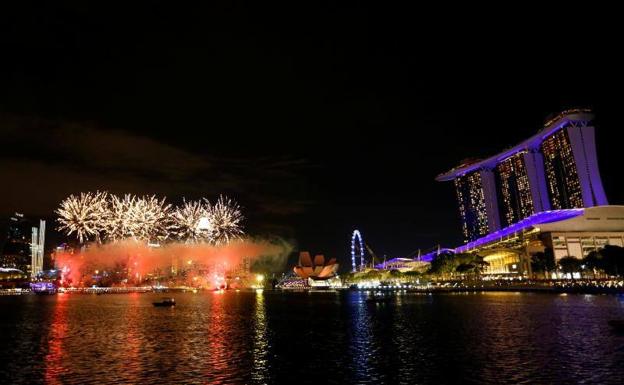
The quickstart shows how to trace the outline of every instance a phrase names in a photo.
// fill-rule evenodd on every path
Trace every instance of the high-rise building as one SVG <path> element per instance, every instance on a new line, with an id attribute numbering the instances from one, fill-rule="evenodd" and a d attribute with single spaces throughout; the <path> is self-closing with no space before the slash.
<path id="1" fill-rule="evenodd" d="M 594 135 L 593 114 L 587 110 L 577 109 L 563 112 L 547 122 L 541 131 L 532 137 L 500 154 L 481 160 L 464 163 L 450 171 L 437 177 L 438 181 L 454 181 L 464 236 L 466 243 L 510 225 L 540 212 L 552 210 L 590 207 L 608 204 L 602 185 L 598 169 Z"/>
<path id="2" fill-rule="evenodd" d="M 544 162 L 546 179 L 551 207 L 555 209 L 579 208 L 584 206 L 583 203 L 581 187 L 576 165 L 570 141 L 566 130 L 560 130 L 544 140 L 541 146 Z"/>
<path id="3" fill-rule="evenodd" d="M 0 263 L 0 267 L 19 269 L 30 277 L 35 277 L 43 268 L 43 262 L 45 235 L 45 221 L 41 220 L 38 227 L 31 226 L 30 222 L 20 213 L 16 213 L 9 218 L 9 224 L 7 234 L 7 238 L 3 248 Z"/>
<path id="4" fill-rule="evenodd" d="M 609 206 L 603 188 L 598 168 L 592 114 L 587 110 L 564 111 L 547 122 L 538 133 L 519 144 L 501 153 L 486 159 L 466 162 L 448 172 L 437 177 L 437 181 L 453 181 L 455 185 L 465 244 L 450 250 L 456 253 L 478 253 L 488 264 L 485 273 L 494 275 L 519 274 L 531 276 L 531 261 L 533 255 L 551 250 L 556 261 L 566 257 L 584 258 L 589 252 L 599 250 L 606 245 L 624 246 L 624 206 Z M 558 276 L 561 272 L 550 272 L 549 276 Z M 430 253 L 425 260 L 434 256 Z"/>
<path id="5" fill-rule="evenodd" d="M 501 219 L 503 226 L 508 226 L 531 215 L 535 212 L 529 179 L 524 159 L 523 153 L 518 153 L 500 162 L 496 167 L 497 187 L 497 193 L 500 210 Z"/>
<path id="6" fill-rule="evenodd" d="M 462 230 L 464 237 L 467 241 L 475 239 L 489 232 L 488 221 L 483 183 L 483 180 L 480 172 L 473 172 L 457 178 L 454 180 L 458 202 L 460 216 L 462 219 Z"/>
<path id="7" fill-rule="evenodd" d="M 16 213 L 9 218 L 9 220 L 6 240 L 3 248 L 1 266 L 8 268 L 15 268 L 21 270 L 26 273 L 30 274 L 31 266 L 31 250 L 30 237 L 31 229 L 27 221 L 22 213 Z"/>
<path id="8" fill-rule="evenodd" d="M 31 227 L 31 276 L 35 277 L 43 271 L 44 245 L 45 247 L 45 221 L 40 219 L 39 223 L 39 227 Z"/>

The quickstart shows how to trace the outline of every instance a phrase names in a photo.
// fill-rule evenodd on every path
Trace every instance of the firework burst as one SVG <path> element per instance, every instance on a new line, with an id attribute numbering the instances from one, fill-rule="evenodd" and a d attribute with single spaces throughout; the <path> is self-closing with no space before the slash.
<path id="1" fill-rule="evenodd" d="M 75 234 L 81 243 L 88 240 L 93 239 L 99 242 L 106 223 L 107 205 L 107 192 L 98 192 L 94 193 L 82 193 L 78 196 L 72 195 L 61 202 L 60 208 L 55 211 L 58 215 L 59 229 L 65 231 L 68 235 Z"/>
<path id="2" fill-rule="evenodd" d="M 171 225 L 170 215 L 171 211 L 171 205 L 165 203 L 165 198 L 160 200 L 154 196 L 146 196 L 135 200 L 135 202 L 130 211 L 133 237 L 137 240 L 146 241 L 156 241 L 161 242 L 167 239 L 169 236 Z"/>
<path id="3" fill-rule="evenodd" d="M 155 196 L 147 196 L 139 197 L 129 194 L 120 197 L 112 194 L 96 192 L 96 193 L 83 193 L 79 196 L 71 196 L 62 202 L 60 208 L 56 211 L 59 216 L 59 229 L 70 235 L 75 233 L 81 243 L 94 239 L 98 241 L 104 240 L 113 242 L 128 239 L 144 242 L 156 242 L 161 243 L 169 239 L 176 239 L 191 243 L 203 242 L 215 245 L 223 245 L 243 235 L 242 225 L 243 216 L 237 203 L 222 195 L 214 205 L 207 200 L 184 202 L 182 206 L 174 208 Z"/>
<path id="4" fill-rule="evenodd" d="M 240 238 L 244 233 L 241 227 L 241 223 L 244 219 L 239 206 L 236 202 L 227 197 L 220 196 L 216 204 L 212 205 L 207 202 L 211 227 L 211 234 L 210 238 L 212 243 L 216 245 L 228 244 L 231 240 Z"/>
<path id="5" fill-rule="evenodd" d="M 209 203 L 205 203 L 201 201 L 185 201 L 182 206 L 174 209 L 171 215 L 172 222 L 172 226 L 171 230 L 175 238 L 190 243 L 195 243 L 209 240 L 212 226 L 209 216 Z"/>
<path id="6" fill-rule="evenodd" d="M 106 215 L 102 218 L 103 222 L 102 228 L 104 233 L 103 237 L 108 241 L 117 241 L 132 237 L 133 233 L 132 213 L 136 201 L 136 197 L 130 194 L 126 194 L 121 198 L 115 195 L 110 195 L 110 199 L 108 201 Z"/>

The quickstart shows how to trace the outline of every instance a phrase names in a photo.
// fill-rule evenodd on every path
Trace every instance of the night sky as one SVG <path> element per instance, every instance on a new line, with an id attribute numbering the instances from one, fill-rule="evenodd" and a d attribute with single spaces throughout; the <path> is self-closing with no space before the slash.
<path id="1" fill-rule="evenodd" d="M 210 6 L 157 1 L 113 3 L 61 2 L 45 5 L 2 5 L 0 12 L 0 216 L 19 211 L 30 217 L 51 217 L 59 202 L 70 193 L 100 189 L 118 193 L 166 195 L 171 202 L 225 193 L 235 198 L 245 208 L 247 231 L 255 235 L 277 234 L 297 243 L 297 249 L 324 253 L 346 262 L 351 230 L 358 228 L 377 255 L 400 256 L 437 245 L 456 246 L 462 240 L 452 184 L 434 182 L 434 177 L 466 158 L 492 155 L 536 133 L 548 115 L 570 107 L 589 107 L 595 111 L 600 168 L 610 203 L 624 204 L 624 193 L 618 183 L 622 173 L 622 81 L 621 34 L 606 22 L 580 28 L 580 20 L 597 19 L 585 9 L 554 19 L 544 16 L 537 19 L 457 15 L 415 8 L 403 9 L 377 3 L 372 7 L 307 4 L 270 6 L 264 2 L 209 1 Z"/>

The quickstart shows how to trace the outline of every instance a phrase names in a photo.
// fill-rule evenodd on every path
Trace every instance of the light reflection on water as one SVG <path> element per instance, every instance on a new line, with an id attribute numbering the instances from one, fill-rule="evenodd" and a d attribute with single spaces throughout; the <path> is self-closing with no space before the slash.
<path id="1" fill-rule="evenodd" d="M 624 375 L 624 335 L 613 332 L 606 323 L 609 319 L 624 318 L 624 296 L 610 296 L 486 293 L 428 295 L 402 294 L 391 303 L 369 303 L 364 292 L 316 293 L 243 292 L 176 294 L 177 308 L 155 308 L 150 304 L 161 296 L 153 294 L 110 295 L 77 295 L 0 297 L 0 384 L 28 384 L 173 383 L 177 384 L 352 383 L 492 383 L 620 383 Z"/>
<path id="2" fill-rule="evenodd" d="M 251 376 L 252 382 L 262 384 L 268 382 L 268 373 L 270 369 L 270 362 L 268 361 L 269 341 L 266 318 L 264 300 L 264 295 L 262 290 L 258 290 L 256 293 L 256 299 L 254 315 L 254 327 L 253 350 L 253 364 Z"/>
<path id="3" fill-rule="evenodd" d="M 349 330 L 350 339 L 349 346 L 352 359 L 352 365 L 355 382 L 362 383 L 371 379 L 377 380 L 376 376 L 371 371 L 373 367 L 371 360 L 374 356 L 375 348 L 372 336 L 372 323 L 370 317 L 369 310 L 363 293 L 359 293 L 351 297 L 351 308 L 352 314 L 350 318 L 352 322 L 351 328 Z"/>
<path id="4" fill-rule="evenodd" d="M 63 344 L 67 331 L 67 309 L 66 302 L 67 296 L 59 294 L 57 303 L 54 309 L 51 321 L 51 326 L 47 338 L 48 345 L 47 349 L 47 353 L 44 358 L 45 372 L 44 378 L 48 384 L 61 384 L 59 377 L 63 370 L 64 359 L 63 354 Z"/>

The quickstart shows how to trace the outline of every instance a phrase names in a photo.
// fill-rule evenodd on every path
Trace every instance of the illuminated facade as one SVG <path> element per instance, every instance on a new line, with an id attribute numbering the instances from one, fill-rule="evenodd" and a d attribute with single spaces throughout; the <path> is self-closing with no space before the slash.
<path id="1" fill-rule="evenodd" d="M 547 211 L 608 205 L 599 174 L 594 138 L 593 115 L 587 110 L 568 110 L 547 122 L 542 130 L 532 137 L 500 154 L 481 160 L 465 163 L 448 172 L 437 177 L 437 181 L 453 181 L 455 185 L 464 239 L 469 242 L 541 212 Z"/>
<path id="2" fill-rule="evenodd" d="M 454 180 L 458 202 L 460 216 L 462 219 L 462 232 L 466 241 L 473 240 L 488 233 L 489 231 L 485 194 L 483 184 L 483 180 L 480 172 L 475 172 L 461 176 Z"/>
<path id="3" fill-rule="evenodd" d="M 523 153 L 518 153 L 500 162 L 496 167 L 497 185 L 497 194 L 499 201 L 501 219 L 503 226 L 508 226 L 531 215 L 535 212 L 529 179 L 524 159 Z"/>
<path id="4" fill-rule="evenodd" d="M 591 251 L 596 251 L 607 245 L 624 247 L 624 206 L 595 206 L 597 207 L 554 210 L 537 213 L 501 230 L 456 248 L 452 252 L 459 253 L 476 253 L 484 258 L 489 264 L 484 273 L 497 275 L 512 274 L 531 274 L 530 262 L 532 255 L 545 251 L 547 247 L 552 250 L 555 261 L 565 257 L 585 258 Z"/>
<path id="5" fill-rule="evenodd" d="M 560 130 L 543 141 L 541 148 L 544 160 L 546 181 L 551 205 L 552 209 L 562 209 L 583 207 L 583 203 L 581 187 L 570 141 L 566 130 Z"/>
<path id="6" fill-rule="evenodd" d="M 31 226 L 29 221 L 25 218 L 23 214 L 15 213 L 9 220 L 7 235 L 0 260 L 0 267 L 19 269 L 30 277 L 34 277 L 43 270 L 44 243 L 45 241 L 45 221 L 41 220 L 38 227 Z"/>
<path id="7" fill-rule="evenodd" d="M 377 269 L 396 269 L 407 271 L 415 269 L 415 263 L 429 263 L 441 253 L 475 253 L 482 257 L 488 264 L 484 270 L 485 274 L 496 276 L 521 275 L 532 276 L 531 258 L 538 253 L 543 253 L 550 249 L 556 262 L 565 257 L 585 258 L 591 251 L 598 251 L 607 245 L 624 247 L 624 206 L 607 205 L 592 207 L 542 211 L 455 248 L 439 248 L 423 255 L 416 259 L 396 258 L 377 265 Z M 549 277 L 553 277 L 554 271 L 549 273 Z"/>
<path id="8" fill-rule="evenodd" d="M 336 276 L 339 266 L 336 262 L 336 258 L 332 258 L 326 261 L 324 255 L 320 254 L 316 255 L 312 260 L 310 253 L 306 251 L 300 252 L 298 265 L 293 268 L 294 273 L 301 278 L 306 279 L 311 278 L 315 280 L 325 280 L 330 279 Z"/>

